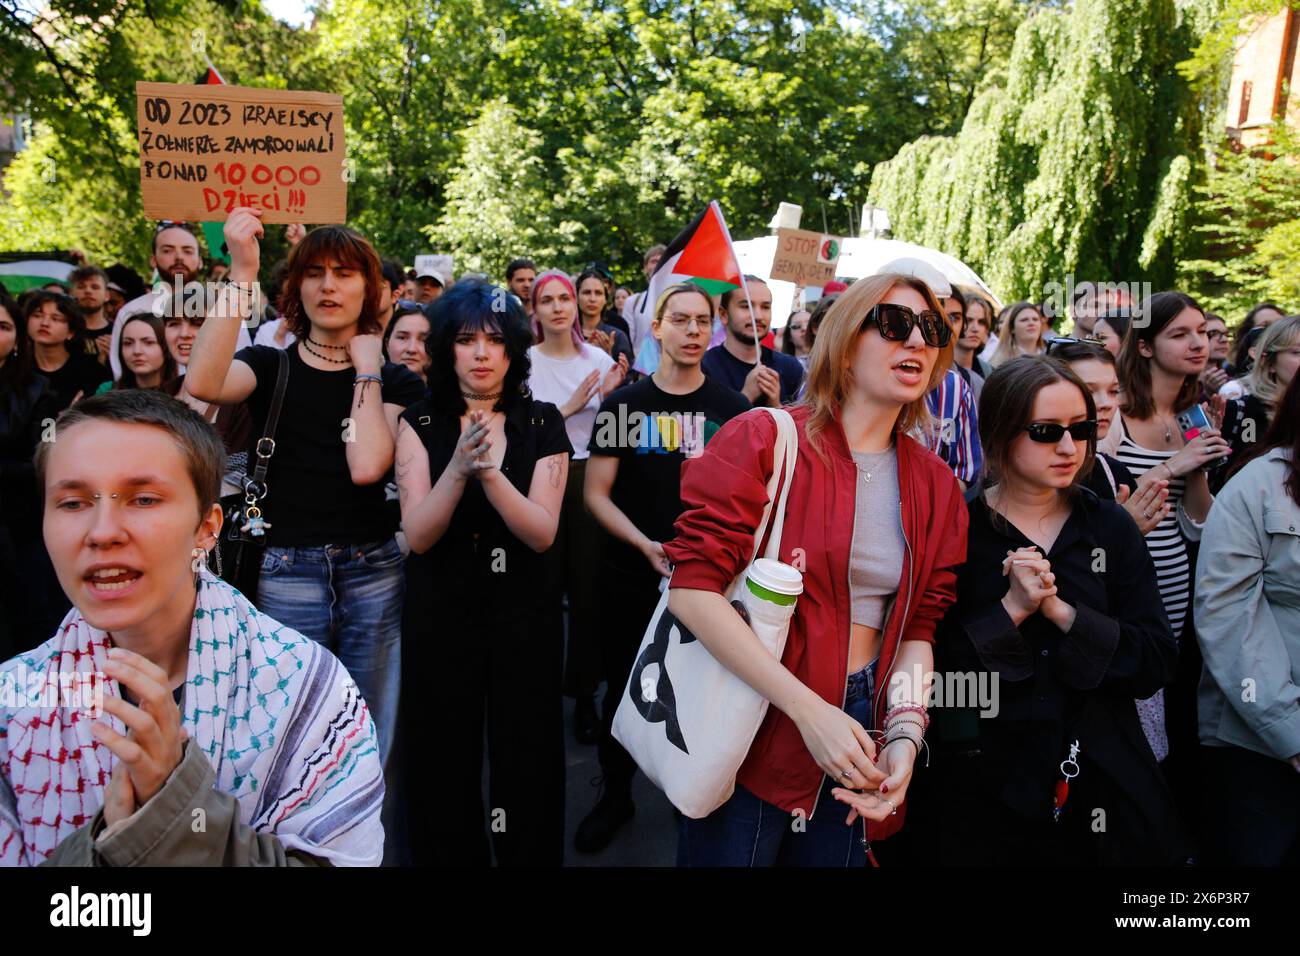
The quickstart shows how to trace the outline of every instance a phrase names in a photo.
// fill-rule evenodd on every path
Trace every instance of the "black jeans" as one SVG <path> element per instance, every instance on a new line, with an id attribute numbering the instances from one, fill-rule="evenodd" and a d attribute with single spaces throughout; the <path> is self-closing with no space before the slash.
<path id="1" fill-rule="evenodd" d="M 530 602 L 510 608 L 512 595 L 485 588 L 473 593 L 433 595 L 421 561 L 416 564 L 406 603 L 401 736 L 404 746 L 412 861 L 417 865 L 465 867 L 490 865 L 489 841 L 500 866 L 559 867 L 563 862 L 565 781 L 564 722 L 561 689 L 561 646 L 549 638 L 541 608 Z M 485 727 L 489 801 L 483 801 Z"/>
<path id="2" fill-rule="evenodd" d="M 597 587 L 606 533 L 586 508 L 583 498 L 586 460 L 570 460 L 566 487 L 555 541 L 545 556 L 547 564 L 547 593 L 553 595 L 565 592 L 568 596 L 568 634 L 563 683 L 563 695 L 574 698 L 592 697 L 597 691 L 602 675 L 598 615 L 600 604 Z M 562 633 L 563 619 L 557 608 L 549 621 L 557 634 Z"/>
<path id="3" fill-rule="evenodd" d="M 603 565 L 601 577 L 601 617 L 600 642 L 602 661 L 607 683 L 602 718 L 602 730 L 598 745 L 598 756 L 605 779 L 606 792 L 615 797 L 628 797 L 637 766 L 629 754 L 612 736 L 611 728 L 640 644 L 660 597 L 659 584 L 661 577 L 646 561 L 641 569 L 629 570 L 608 562 Z"/>
<path id="4" fill-rule="evenodd" d="M 1249 866 L 1300 866 L 1300 775 L 1288 762 L 1241 748 L 1229 746 L 1204 746 L 1202 750 L 1206 800 L 1201 829 L 1205 834 L 1205 862 L 1212 865 Z"/>

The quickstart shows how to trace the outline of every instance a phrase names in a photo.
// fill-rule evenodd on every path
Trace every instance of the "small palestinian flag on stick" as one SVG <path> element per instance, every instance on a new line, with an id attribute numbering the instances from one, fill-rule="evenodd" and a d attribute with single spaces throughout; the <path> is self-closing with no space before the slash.
<path id="1" fill-rule="evenodd" d="M 651 276 L 647 292 L 642 295 L 638 314 L 651 316 L 662 292 L 671 285 L 684 282 L 693 282 L 715 298 L 725 292 L 739 288 L 744 289 L 748 301 L 743 274 L 720 206 L 715 199 L 668 245 L 657 269 Z M 659 349 L 647 322 L 647 332 L 637 352 L 635 371 L 650 375 L 658 366 Z"/>
<path id="2" fill-rule="evenodd" d="M 226 82 L 214 65 L 208 59 L 206 72 L 200 76 L 196 83 L 202 85 L 226 85 Z"/>
<path id="3" fill-rule="evenodd" d="M 201 227 L 212 258 L 223 262 L 227 265 L 231 264 L 230 254 L 224 240 L 224 222 L 202 222 Z M 200 76 L 197 82 L 201 85 L 226 85 L 226 81 L 209 59 L 206 72 Z"/>

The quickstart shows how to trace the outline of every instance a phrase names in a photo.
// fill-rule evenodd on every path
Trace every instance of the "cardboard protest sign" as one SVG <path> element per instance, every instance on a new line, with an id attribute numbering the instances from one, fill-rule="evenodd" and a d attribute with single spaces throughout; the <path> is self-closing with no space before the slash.
<path id="1" fill-rule="evenodd" d="M 346 219 L 347 164 L 344 137 L 342 96 L 335 94 L 261 89 L 224 85 L 189 85 L 140 82 L 136 84 L 142 194 L 145 214 L 148 218 L 224 221 L 233 209 L 242 205 L 262 209 L 265 223 L 343 223 Z"/>
<path id="2" fill-rule="evenodd" d="M 414 265 L 417 276 L 432 271 L 443 277 L 445 283 L 449 284 L 452 280 L 453 274 L 453 256 L 448 254 L 424 254 L 415 256 Z"/>
<path id="3" fill-rule="evenodd" d="M 770 279 L 789 281 L 801 286 L 819 287 L 834 279 L 842 242 L 840 237 L 804 230 L 781 228 L 776 231 L 778 237 Z"/>

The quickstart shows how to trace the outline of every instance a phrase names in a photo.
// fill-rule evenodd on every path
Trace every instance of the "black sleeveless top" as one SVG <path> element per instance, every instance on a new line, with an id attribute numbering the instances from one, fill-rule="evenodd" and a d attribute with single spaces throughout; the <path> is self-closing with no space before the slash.
<path id="1" fill-rule="evenodd" d="M 493 615 L 535 607 L 545 591 L 545 572 L 541 554 L 517 539 L 488 499 L 480 481 L 474 477 L 467 482 L 444 535 L 426 554 L 411 554 L 411 582 L 444 599 L 461 602 L 471 595 L 496 598 L 494 603 L 478 608 L 479 613 Z M 523 398 L 505 413 L 506 450 L 500 471 L 520 493 L 527 497 L 538 461 L 558 453 L 573 454 L 561 414 L 554 404 Z M 404 410 L 401 417 L 418 434 L 428 453 L 431 486 L 437 482 L 451 460 L 461 433 L 459 416 L 433 410 L 428 396 Z"/>

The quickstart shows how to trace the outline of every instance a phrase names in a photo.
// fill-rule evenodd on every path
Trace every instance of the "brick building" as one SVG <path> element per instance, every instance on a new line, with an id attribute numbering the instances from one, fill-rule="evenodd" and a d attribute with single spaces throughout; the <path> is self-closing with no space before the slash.
<path id="1" fill-rule="evenodd" d="M 1289 117 L 1290 124 L 1300 126 L 1300 64 L 1296 59 L 1297 43 L 1300 38 L 1300 16 L 1288 6 L 1272 16 L 1261 18 L 1243 33 L 1235 54 L 1228 97 L 1226 123 L 1229 136 L 1243 147 L 1251 148 L 1267 143 L 1269 126 L 1279 117 Z"/>

